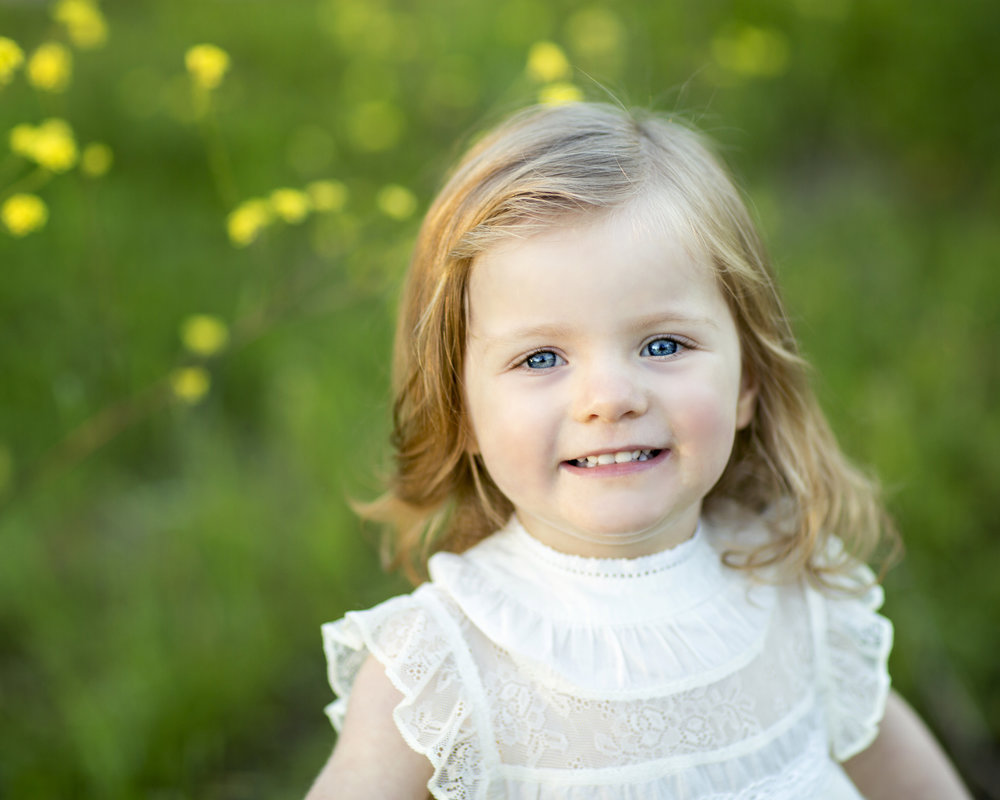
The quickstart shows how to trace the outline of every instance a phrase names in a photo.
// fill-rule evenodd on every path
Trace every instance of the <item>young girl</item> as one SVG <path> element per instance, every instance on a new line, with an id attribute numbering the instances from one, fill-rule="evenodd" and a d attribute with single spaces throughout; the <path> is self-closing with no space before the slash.
<path id="1" fill-rule="evenodd" d="M 566 798 L 946 798 L 967 796 L 946 759 L 908 707 L 889 690 L 890 623 L 876 613 L 883 595 L 864 563 L 888 527 L 873 485 L 845 461 L 816 403 L 756 231 L 733 183 L 697 134 L 670 120 L 593 104 L 524 110 L 469 151 L 427 215 L 416 247 L 404 294 L 396 339 L 395 472 L 389 493 L 370 510 L 394 526 L 396 563 L 412 569 L 426 563 L 431 577 L 413 592 L 323 627 L 335 702 L 327 710 L 341 737 L 310 798 Z"/>

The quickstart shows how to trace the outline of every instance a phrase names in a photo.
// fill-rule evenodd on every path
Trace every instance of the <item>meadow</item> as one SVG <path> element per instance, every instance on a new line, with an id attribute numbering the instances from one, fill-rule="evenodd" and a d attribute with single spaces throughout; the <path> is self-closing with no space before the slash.
<path id="1" fill-rule="evenodd" d="M 979 797 L 1000 797 L 1000 581 L 1000 357 L 1000 161 L 997 157 L 1000 5 L 963 0 L 775 0 L 690 3 L 407 0 L 0 0 L 0 795 L 9 798 L 253 798 L 302 796 L 334 743 L 318 625 L 407 588 L 378 569 L 377 531 L 359 524 L 348 502 L 374 496 L 386 465 L 393 308 L 413 236 L 448 164 L 477 131 L 526 103 L 592 99 L 655 107 L 687 118 L 714 137 L 754 203 L 824 406 L 848 453 L 881 476 L 908 555 L 886 578 L 886 613 L 896 622 L 893 680 L 932 726 Z"/>

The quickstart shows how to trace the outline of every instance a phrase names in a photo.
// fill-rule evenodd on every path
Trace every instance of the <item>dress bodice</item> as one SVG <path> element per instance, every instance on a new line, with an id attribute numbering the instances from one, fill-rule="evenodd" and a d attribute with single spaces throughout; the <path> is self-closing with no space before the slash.
<path id="1" fill-rule="evenodd" d="M 858 798 L 837 762 L 865 748 L 875 735 L 888 690 L 887 659 L 892 626 L 875 612 L 882 598 L 877 586 L 861 596 L 827 596 L 799 582 L 776 585 L 723 565 L 720 556 L 733 542 L 753 542 L 767 535 L 762 527 L 744 523 L 738 528 L 703 522 L 691 539 L 667 551 L 635 559 L 590 559 L 550 550 L 513 522 L 463 554 L 439 553 L 430 560 L 431 581 L 413 592 L 323 627 L 332 683 L 340 698 L 327 709 L 335 725 L 341 723 L 354 674 L 369 654 L 378 659 L 405 699 L 393 715 L 404 739 L 433 762 L 436 771 L 429 787 L 436 798 L 770 798 Z"/>

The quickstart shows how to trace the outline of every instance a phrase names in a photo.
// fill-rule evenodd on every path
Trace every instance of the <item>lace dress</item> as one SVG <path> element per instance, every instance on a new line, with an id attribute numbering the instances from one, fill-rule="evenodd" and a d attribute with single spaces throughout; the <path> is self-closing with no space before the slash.
<path id="1" fill-rule="evenodd" d="M 463 554 L 439 553 L 430 560 L 432 581 L 407 594 L 322 626 L 331 684 L 338 698 L 326 711 L 339 731 L 355 675 L 369 654 L 374 654 L 404 698 L 393 714 L 405 742 L 428 758 L 435 769 L 427 788 L 435 798 L 559 798 L 563 800 L 623 799 L 854 799 L 861 797 L 838 764 L 863 749 L 875 738 L 890 685 L 886 665 L 893 632 L 889 621 L 875 613 L 883 598 L 877 586 L 861 597 L 819 592 L 800 583 L 776 586 L 752 581 L 746 573 L 722 566 L 719 554 L 735 541 L 763 535 L 763 531 L 703 522 L 692 539 L 668 551 L 636 559 L 591 559 L 559 553 L 536 541 L 515 521 Z M 861 565 L 856 578 L 871 577 Z"/>

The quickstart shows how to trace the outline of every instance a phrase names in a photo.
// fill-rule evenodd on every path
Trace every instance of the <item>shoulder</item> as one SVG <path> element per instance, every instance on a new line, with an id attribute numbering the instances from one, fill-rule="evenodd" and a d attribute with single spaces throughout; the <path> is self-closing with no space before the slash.
<path id="1" fill-rule="evenodd" d="M 969 795 L 952 764 L 922 721 L 908 704 L 893 691 L 889 696 L 885 714 L 877 737 L 870 746 L 844 763 L 844 769 L 859 789 L 871 800 L 893 800 L 898 797 L 913 800 L 967 800 Z"/>
<path id="2" fill-rule="evenodd" d="M 428 782 L 434 772 L 431 762 L 413 749 L 403 738 L 393 719 L 394 709 L 404 700 L 404 695 L 393 685 L 384 668 L 373 656 L 368 656 L 356 676 L 343 725 L 333 754 L 310 791 L 307 800 L 323 800 L 335 796 L 342 799 L 371 797 L 426 798 Z"/>
<path id="3" fill-rule="evenodd" d="M 831 537 L 816 557 L 818 564 L 831 566 L 825 586 L 810 578 L 804 568 L 791 575 L 784 566 L 751 570 L 755 579 L 783 586 L 780 596 L 784 605 L 794 611 L 794 617 L 806 624 L 799 630 L 811 639 L 816 687 L 823 707 L 830 749 L 838 760 L 843 761 L 867 748 L 875 740 L 888 703 L 890 682 L 888 661 L 893 639 L 892 623 L 879 613 L 885 594 L 866 564 L 848 558 L 838 537 Z M 773 543 L 778 536 L 773 514 L 755 514 L 732 502 L 714 506 L 710 521 L 711 540 L 722 558 L 734 553 L 734 563 L 742 564 L 749 553 Z"/>
<path id="4" fill-rule="evenodd" d="M 347 709 L 347 701 L 363 667 L 371 657 L 381 665 L 390 682 L 404 695 L 418 690 L 420 681 L 429 671 L 453 669 L 454 663 L 454 650 L 461 645 L 453 612 L 447 609 L 435 587 L 426 583 L 411 594 L 394 597 L 370 609 L 348 612 L 342 619 L 322 625 L 323 646 L 327 657 L 329 683 L 339 698 L 326 709 L 336 729 L 340 729 Z"/>
<path id="5" fill-rule="evenodd" d="M 805 589 L 815 645 L 819 690 L 825 709 L 832 753 L 840 761 L 845 761 L 868 747 L 878 735 L 890 695 L 888 660 L 893 641 L 893 624 L 879 613 L 884 594 L 866 567 L 860 565 L 853 573 L 845 575 L 847 588 L 809 586 Z"/>
<path id="6" fill-rule="evenodd" d="M 475 670 L 469 658 L 460 612 L 451 607 L 446 596 L 432 584 L 425 584 L 409 595 L 398 596 L 368 610 L 352 612 L 322 627 L 330 683 L 337 698 L 325 709 L 342 740 L 328 767 L 332 770 L 349 759 L 341 754 L 343 746 L 352 759 L 373 756 L 375 766 L 393 757 L 400 745 L 406 748 L 399 763 L 409 766 L 403 778 L 408 779 L 416 765 L 423 767 L 423 785 L 434 787 L 446 782 L 473 785 L 480 769 L 481 715 Z M 469 756 L 460 766 L 448 761 L 457 749 Z M 398 796 L 390 792 L 371 791 L 357 796 Z"/>

